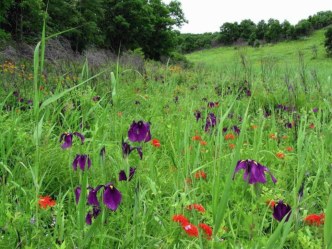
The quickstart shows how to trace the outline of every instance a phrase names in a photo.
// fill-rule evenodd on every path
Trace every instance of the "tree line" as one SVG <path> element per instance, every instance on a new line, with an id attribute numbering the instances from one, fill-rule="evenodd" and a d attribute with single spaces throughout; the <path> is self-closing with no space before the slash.
<path id="1" fill-rule="evenodd" d="M 256 24 L 249 19 L 233 23 L 227 22 L 221 25 L 220 32 L 199 34 L 180 34 L 175 27 L 181 27 L 186 21 L 180 2 L 176 0 L 166 4 L 159 0 L 20 0 L 0 0 L 0 41 L 26 42 L 32 44 L 39 40 L 44 20 L 45 18 L 48 34 L 54 34 L 66 30 L 71 30 L 62 35 L 70 42 L 73 51 L 81 52 L 90 47 L 109 49 L 116 53 L 120 51 L 130 50 L 142 52 L 146 58 L 158 60 L 170 56 L 183 58 L 175 52 L 186 53 L 215 46 L 237 44 L 248 44 L 252 46 L 258 46 L 263 43 L 279 42 L 285 40 L 292 40 L 309 35 L 315 30 L 332 24 L 332 11 L 323 11 L 300 21 L 295 25 L 290 24 L 287 20 L 281 23 L 275 19 L 270 19 L 266 22 L 262 20 Z"/>
<path id="2" fill-rule="evenodd" d="M 332 24 L 332 11 L 321 11 L 314 15 L 310 16 L 306 19 L 301 20 L 295 25 L 290 24 L 290 22 L 286 20 L 282 22 L 272 18 L 267 21 L 262 20 L 255 24 L 252 20 L 248 19 L 242 20 L 240 23 L 236 22 L 232 23 L 228 22 L 224 23 L 220 28 L 220 32 L 199 34 L 182 34 L 179 48 L 182 52 L 187 53 L 196 50 L 208 48 L 220 45 L 231 45 L 236 43 L 254 46 L 258 46 L 263 43 L 273 43 L 288 40 L 295 40 L 301 38 L 301 37 L 310 35 L 315 30 L 320 29 L 329 25 Z"/>
<path id="3" fill-rule="evenodd" d="M 159 60 L 163 56 L 168 56 L 177 48 L 179 33 L 174 27 L 179 27 L 186 21 L 182 10 L 181 5 L 178 1 L 171 1 L 168 5 L 159 0 L 40 0 L 0 0 L 0 41 L 9 40 L 20 42 L 34 43 L 39 40 L 44 18 L 46 18 L 47 34 L 54 34 L 66 30 L 73 29 L 63 35 L 70 41 L 72 49 L 78 52 L 83 52 L 86 48 L 93 47 L 110 49 L 116 53 L 119 51 L 140 49 L 147 58 Z"/>

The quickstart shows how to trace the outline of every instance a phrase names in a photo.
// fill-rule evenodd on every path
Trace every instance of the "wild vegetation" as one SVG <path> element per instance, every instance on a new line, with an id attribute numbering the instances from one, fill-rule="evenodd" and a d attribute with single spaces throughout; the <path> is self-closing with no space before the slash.
<path id="1" fill-rule="evenodd" d="M 235 248 L 290 248 L 295 249 L 332 248 L 332 124 L 331 59 L 326 56 L 326 36 L 330 31 L 320 30 L 305 39 L 255 47 L 223 47 L 194 53 L 186 56 L 193 66 L 189 68 L 145 60 L 142 55 L 126 53 L 94 63 L 95 56 L 87 54 L 74 60 L 46 59 L 48 45 L 51 41 L 44 22 L 40 40 L 34 48 L 33 60 L 2 61 L 0 69 L 0 133 L 0 180 L 2 188 L 0 194 L 0 248 Z"/>
<path id="2" fill-rule="evenodd" d="M 268 43 L 276 43 L 282 41 L 286 41 L 297 40 L 311 35 L 314 31 L 328 26 L 332 24 L 332 11 L 321 11 L 305 19 L 301 20 L 295 25 L 290 24 L 290 22 L 286 20 L 281 23 L 280 21 L 272 18 L 267 21 L 262 20 L 256 24 L 251 19 L 244 19 L 239 23 L 235 22 L 233 23 L 225 22 L 220 28 L 220 32 L 199 34 L 181 34 L 180 50 L 186 53 L 199 50 L 224 45 L 249 45 L 255 47 Z"/>

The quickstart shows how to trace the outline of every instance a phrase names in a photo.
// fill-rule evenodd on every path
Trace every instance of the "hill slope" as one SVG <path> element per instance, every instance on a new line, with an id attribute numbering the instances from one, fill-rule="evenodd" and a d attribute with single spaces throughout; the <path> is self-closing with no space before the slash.
<path id="1" fill-rule="evenodd" d="M 211 70 L 218 70 L 232 67 L 236 64 L 241 63 L 241 58 L 246 60 L 247 63 L 254 68 L 258 69 L 263 63 L 268 61 L 273 64 L 288 66 L 298 65 L 301 56 L 303 56 L 303 62 L 306 67 L 312 67 L 326 72 L 327 70 L 331 71 L 332 62 L 331 58 L 327 58 L 324 46 L 324 29 L 313 32 L 312 36 L 299 40 L 282 42 L 275 44 L 266 44 L 258 48 L 255 48 L 247 46 L 239 47 L 231 46 L 215 48 L 196 52 L 187 55 L 186 57 L 192 62 L 206 66 Z"/>

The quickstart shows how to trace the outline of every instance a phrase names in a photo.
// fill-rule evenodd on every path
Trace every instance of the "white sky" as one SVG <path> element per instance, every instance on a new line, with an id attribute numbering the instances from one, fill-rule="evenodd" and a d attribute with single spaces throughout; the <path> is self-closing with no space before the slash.
<path id="1" fill-rule="evenodd" d="M 182 5 L 182 9 L 189 23 L 182 26 L 181 33 L 193 33 L 218 32 L 223 23 L 228 22 L 240 22 L 244 19 L 250 19 L 256 23 L 263 19 L 266 21 L 270 18 L 274 18 L 282 22 L 287 19 L 291 24 L 295 24 L 302 19 L 306 19 L 311 15 L 313 15 L 320 11 L 332 10 L 332 0 L 227 0 L 178 0 Z M 161 0 L 167 4 L 171 1 L 169 0 Z"/>

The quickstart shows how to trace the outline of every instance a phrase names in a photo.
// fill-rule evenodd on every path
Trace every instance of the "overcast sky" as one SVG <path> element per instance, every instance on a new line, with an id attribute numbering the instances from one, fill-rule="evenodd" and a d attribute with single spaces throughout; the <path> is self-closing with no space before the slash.
<path id="1" fill-rule="evenodd" d="M 295 25 L 299 20 L 308 18 L 309 16 L 321 11 L 332 10 L 332 0 L 231 0 L 227 1 L 223 0 L 179 0 L 182 5 L 182 9 L 188 22 L 179 30 L 183 33 L 194 33 L 215 32 L 219 31 L 221 25 L 226 22 L 240 22 L 244 19 L 250 19 L 256 23 L 263 19 L 266 21 L 270 18 L 278 19 L 282 23 L 285 19 Z M 170 3 L 170 0 L 162 0 L 166 3 Z"/>

